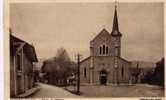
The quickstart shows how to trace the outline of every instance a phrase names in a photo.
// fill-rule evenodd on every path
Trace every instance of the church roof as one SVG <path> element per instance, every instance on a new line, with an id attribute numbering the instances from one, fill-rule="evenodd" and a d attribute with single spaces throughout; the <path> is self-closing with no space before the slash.
<path id="1" fill-rule="evenodd" d="M 119 60 L 123 60 L 123 61 L 131 64 L 132 62 L 125 59 L 121 57 L 119 57 Z M 79 63 L 82 63 L 90 59 L 91 57 L 92 56 L 88 56 L 88 57 L 84 59 Z M 110 55 L 109 57 L 111 57 Z"/>
<path id="2" fill-rule="evenodd" d="M 129 61 L 121 57 L 118 58 L 126 62 L 131 63 L 131 61 Z"/>
<path id="3" fill-rule="evenodd" d="M 89 60 L 91 56 L 90 56 L 86 58 L 81 61 L 80 63 L 82 63 L 87 60 Z"/>
<path id="4" fill-rule="evenodd" d="M 100 33 L 94 38 L 93 39 L 91 42 L 95 40 L 99 37 L 103 35 L 108 35 L 109 38 L 110 36 L 110 34 L 104 27 L 101 32 L 100 30 Z"/>
<path id="5" fill-rule="evenodd" d="M 111 37 L 111 35 L 113 36 L 122 36 L 122 35 L 119 30 L 118 20 L 117 7 L 115 4 L 115 8 L 113 21 L 112 31 L 110 36 L 110 34 L 104 27 L 102 30 L 98 35 L 94 38 L 93 39 L 91 42 L 95 40 L 97 38 L 104 34 L 108 34 L 109 36 L 107 37 Z"/>

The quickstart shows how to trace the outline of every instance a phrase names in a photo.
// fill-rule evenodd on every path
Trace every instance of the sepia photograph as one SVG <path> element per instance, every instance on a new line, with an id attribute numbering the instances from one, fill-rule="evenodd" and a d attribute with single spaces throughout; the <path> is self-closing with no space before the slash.
<path id="1" fill-rule="evenodd" d="M 9 61 L 9 73 L 10 79 L 9 94 L 11 99 L 22 98 L 124 98 L 137 97 L 139 98 L 144 97 L 161 98 L 165 97 L 164 66 L 164 2 L 120 2 L 116 0 L 113 2 L 72 2 L 32 3 L 9 3 L 9 50 L 10 54 Z"/>

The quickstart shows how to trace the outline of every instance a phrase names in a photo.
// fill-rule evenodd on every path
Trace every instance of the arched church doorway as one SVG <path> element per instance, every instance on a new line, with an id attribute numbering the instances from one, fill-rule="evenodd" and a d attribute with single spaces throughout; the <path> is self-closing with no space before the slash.
<path id="1" fill-rule="evenodd" d="M 102 69 L 100 72 L 99 78 L 100 80 L 100 84 L 105 85 L 106 85 L 107 81 L 107 77 L 108 73 L 105 69 Z"/>

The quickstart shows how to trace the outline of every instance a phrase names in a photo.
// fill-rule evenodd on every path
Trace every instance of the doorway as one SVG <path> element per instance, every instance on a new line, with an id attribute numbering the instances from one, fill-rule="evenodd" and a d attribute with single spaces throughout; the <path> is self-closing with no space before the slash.
<path id="1" fill-rule="evenodd" d="M 100 80 L 100 84 L 102 85 L 106 85 L 107 81 L 107 77 L 108 73 L 105 69 L 102 69 L 100 72 L 99 78 Z"/>

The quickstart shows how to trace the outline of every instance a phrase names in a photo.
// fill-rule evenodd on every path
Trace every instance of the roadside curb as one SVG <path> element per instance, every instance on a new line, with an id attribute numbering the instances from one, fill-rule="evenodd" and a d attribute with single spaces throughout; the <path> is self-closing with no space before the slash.
<path id="1" fill-rule="evenodd" d="M 17 96 L 19 98 L 25 98 L 35 93 L 41 89 L 41 88 L 42 87 L 38 86 L 36 87 L 35 87 L 26 91 L 26 92 Z"/>

